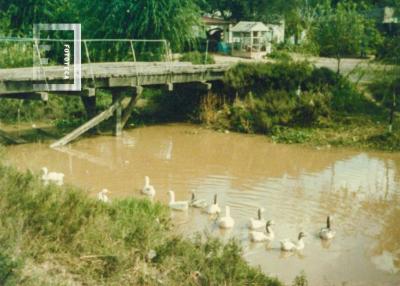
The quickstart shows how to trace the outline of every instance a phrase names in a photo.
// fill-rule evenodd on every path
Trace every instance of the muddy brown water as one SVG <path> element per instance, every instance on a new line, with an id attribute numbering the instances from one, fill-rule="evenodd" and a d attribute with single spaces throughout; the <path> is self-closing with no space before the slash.
<path id="1" fill-rule="evenodd" d="M 361 152 L 352 150 L 316 148 L 271 143 L 263 136 L 219 133 L 190 125 L 176 124 L 140 128 L 125 131 L 122 137 L 101 136 L 83 139 L 60 151 L 50 149 L 47 144 L 31 144 L 8 147 L 8 159 L 20 169 L 29 168 L 37 172 L 45 165 L 51 170 L 65 173 L 65 182 L 88 188 L 93 196 L 102 188 L 109 188 L 111 198 L 134 196 L 140 196 L 139 189 L 143 186 L 145 174 L 149 176 L 157 192 L 157 200 L 167 202 L 167 190 L 174 190 L 178 200 L 190 198 L 189 190 L 195 189 L 198 197 L 211 201 L 214 194 L 218 193 L 219 205 L 231 205 L 231 213 L 236 222 L 234 230 L 221 232 L 213 220 L 195 208 L 185 213 L 173 213 L 172 217 L 177 225 L 177 231 L 189 236 L 198 231 L 204 231 L 224 239 L 235 237 L 242 242 L 245 259 L 268 274 L 277 276 L 288 284 L 303 270 L 312 285 L 400 285 L 400 153 Z M 264 243 L 256 244 L 249 242 L 247 224 L 250 217 L 255 217 L 258 207 L 265 208 L 264 218 L 275 220 L 275 241 L 267 247 Z M 306 232 L 305 248 L 301 253 L 285 254 L 279 250 L 279 240 L 286 238 L 295 239 L 300 231 Z M 319 229 L 324 226 L 327 214 L 333 215 L 332 226 L 338 231 L 335 239 L 329 243 L 321 243 L 317 236 Z"/>

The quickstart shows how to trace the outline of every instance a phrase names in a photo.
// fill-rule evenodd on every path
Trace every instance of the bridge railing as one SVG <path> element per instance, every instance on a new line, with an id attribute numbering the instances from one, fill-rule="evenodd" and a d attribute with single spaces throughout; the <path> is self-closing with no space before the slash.
<path id="1" fill-rule="evenodd" d="M 110 62 L 130 62 L 134 63 L 143 62 L 158 62 L 167 72 L 171 70 L 172 58 L 169 42 L 164 39 L 81 39 L 81 64 L 88 64 L 90 74 L 95 85 L 95 79 L 93 67 L 93 63 Z M 65 54 L 64 45 L 68 44 L 71 48 L 70 57 L 74 54 L 72 50 L 74 39 L 28 38 L 0 38 L 0 69 L 23 67 L 32 67 L 39 68 L 40 72 L 36 74 L 36 80 L 44 81 L 47 85 L 48 78 L 52 76 L 46 73 L 44 66 L 64 65 L 65 61 Z M 133 66 L 138 78 L 142 68 L 146 66 L 138 64 Z M 70 66 L 73 66 L 73 60 L 69 59 Z"/>

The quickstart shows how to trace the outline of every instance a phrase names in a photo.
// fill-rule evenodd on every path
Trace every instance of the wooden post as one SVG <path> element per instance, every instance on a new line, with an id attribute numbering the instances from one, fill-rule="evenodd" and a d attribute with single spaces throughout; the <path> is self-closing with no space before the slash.
<path id="1" fill-rule="evenodd" d="M 133 93 L 128 105 L 125 109 L 122 116 L 122 128 L 124 128 L 132 113 L 134 107 L 136 103 L 137 97 L 141 95 L 143 91 L 143 87 L 141 86 L 134 86 L 133 89 Z"/>
<path id="2" fill-rule="evenodd" d="M 112 93 L 112 100 L 116 107 L 115 110 L 115 128 L 114 135 L 117 136 L 121 136 L 122 134 L 122 104 L 121 102 L 122 96 L 117 90 L 113 90 Z"/>
<path id="3" fill-rule="evenodd" d="M 96 97 L 94 96 L 89 96 L 91 97 L 85 96 L 81 96 L 81 99 L 85 109 L 86 113 L 88 119 L 90 119 L 96 115 Z"/>

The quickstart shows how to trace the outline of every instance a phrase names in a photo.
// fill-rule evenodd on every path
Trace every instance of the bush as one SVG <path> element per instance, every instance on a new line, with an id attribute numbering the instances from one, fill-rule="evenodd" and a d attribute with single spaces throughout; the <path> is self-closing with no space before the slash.
<path id="1" fill-rule="evenodd" d="M 396 102 L 400 102 L 400 67 L 399 67 L 384 71 L 376 75 L 375 80 L 368 85 L 368 88 L 372 94 L 375 100 L 381 103 L 386 107 L 390 109 L 393 104 L 393 95 L 395 95 Z M 396 110 L 400 112 L 400 104 L 396 104 Z"/>
<path id="2" fill-rule="evenodd" d="M 229 106 L 217 112 L 213 123 L 218 126 L 246 133 L 270 133 L 273 127 L 277 125 L 291 126 L 296 125 L 309 125 L 318 122 L 323 118 L 329 117 L 330 113 L 329 101 L 330 97 L 320 93 L 315 93 L 305 92 L 300 97 L 295 94 L 282 90 L 268 91 L 263 96 L 255 97 L 251 92 L 243 99 L 236 98 L 234 102 Z"/>
<path id="3" fill-rule="evenodd" d="M 336 86 L 332 90 L 332 108 L 336 111 L 343 112 L 360 113 L 364 113 L 370 110 L 376 110 L 376 106 L 371 102 L 369 102 L 361 92 L 357 88 L 354 84 L 343 78 L 340 78 Z"/>
<path id="4" fill-rule="evenodd" d="M 237 95 L 244 96 L 251 91 L 255 97 L 262 96 L 267 90 L 284 90 L 290 92 L 295 92 L 300 86 L 302 89 L 306 79 L 312 74 L 313 68 L 308 62 L 279 62 L 277 63 L 258 63 L 254 64 L 240 63 L 226 72 L 224 81 L 229 93 L 234 96 Z"/>
<path id="5" fill-rule="evenodd" d="M 193 64 L 214 64 L 215 62 L 214 58 L 211 54 L 207 54 L 207 58 L 206 60 L 206 55 L 205 53 L 201 53 L 197 51 L 192 51 L 194 52 L 189 52 L 182 54 L 181 58 L 180 59 L 181 62 L 190 62 Z"/>
<path id="6" fill-rule="evenodd" d="M 291 56 L 285 51 L 278 50 L 273 50 L 269 55 L 268 53 L 267 57 L 273 59 L 280 61 L 288 61 L 292 60 Z"/>
<path id="7" fill-rule="evenodd" d="M 224 125 L 230 121 L 229 128 L 238 131 L 252 133 L 269 133 L 272 127 L 278 125 L 308 125 L 319 122 L 323 118 L 329 117 L 331 109 L 331 93 L 338 80 L 337 75 L 329 70 L 315 68 L 306 62 L 292 62 L 288 61 L 271 64 L 260 63 L 254 64 L 239 64 L 228 71 L 225 77 L 226 89 L 231 98 L 235 98 L 230 107 L 222 110 L 216 121 L 224 123 L 218 125 Z"/>

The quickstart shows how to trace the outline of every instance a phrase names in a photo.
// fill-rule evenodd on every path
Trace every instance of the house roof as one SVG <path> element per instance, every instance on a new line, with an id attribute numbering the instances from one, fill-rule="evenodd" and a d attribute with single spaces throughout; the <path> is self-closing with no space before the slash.
<path id="1" fill-rule="evenodd" d="M 242 32 L 261 31 L 268 31 L 269 29 L 266 25 L 261 22 L 256 22 L 240 21 L 239 23 L 234 26 L 231 30 L 233 32 Z"/>

